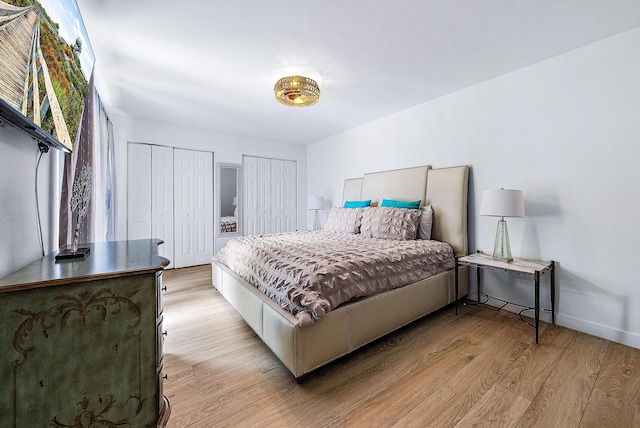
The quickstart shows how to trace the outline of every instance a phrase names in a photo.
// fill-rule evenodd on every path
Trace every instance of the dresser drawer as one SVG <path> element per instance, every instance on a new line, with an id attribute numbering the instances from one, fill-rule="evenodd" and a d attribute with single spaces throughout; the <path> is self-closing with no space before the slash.
<path id="1" fill-rule="evenodd" d="M 162 275 L 162 271 L 156 272 L 156 295 L 157 299 L 156 308 L 156 317 L 159 318 L 163 311 L 163 290 Z"/>
<path id="2" fill-rule="evenodd" d="M 156 352 L 156 364 L 159 366 L 162 361 L 163 357 L 163 345 L 164 341 L 163 330 L 163 324 L 162 326 L 163 317 L 161 316 L 157 323 L 157 327 L 156 337 L 157 341 Z"/>
<path id="3" fill-rule="evenodd" d="M 163 364 L 161 360 L 158 368 L 157 377 L 158 386 L 157 405 L 158 413 L 159 415 L 162 411 L 164 404 L 163 383 L 164 381 Z"/>

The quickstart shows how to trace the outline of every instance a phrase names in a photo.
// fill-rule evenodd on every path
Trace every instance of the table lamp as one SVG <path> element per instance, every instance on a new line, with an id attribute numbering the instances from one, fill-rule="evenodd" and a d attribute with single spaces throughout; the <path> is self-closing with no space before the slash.
<path id="1" fill-rule="evenodd" d="M 500 189 L 496 190 L 484 190 L 479 215 L 501 217 L 498 222 L 492 258 L 511 262 L 513 259 L 511 252 L 507 225 L 505 217 L 525 217 L 523 197 L 522 191 L 518 190 L 513 190 Z"/>
<path id="2" fill-rule="evenodd" d="M 313 196 L 308 198 L 308 210 L 315 210 L 314 221 L 314 230 L 320 229 L 320 223 L 318 210 L 324 210 L 325 204 L 324 197 L 320 196 Z"/>

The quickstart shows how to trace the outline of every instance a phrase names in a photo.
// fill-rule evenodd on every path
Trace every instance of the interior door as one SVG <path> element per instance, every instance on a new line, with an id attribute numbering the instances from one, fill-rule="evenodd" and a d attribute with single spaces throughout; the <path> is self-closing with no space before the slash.
<path id="1" fill-rule="evenodd" d="M 284 216 L 284 182 L 283 161 L 281 160 L 271 159 L 271 210 L 271 233 L 281 233 L 285 231 Z"/>
<path id="2" fill-rule="evenodd" d="M 159 246 L 159 255 L 168 259 L 172 262 L 166 268 L 173 268 L 174 250 L 173 188 L 173 169 L 174 165 L 173 156 L 173 147 L 151 146 L 151 216 L 152 220 L 150 237 L 161 239 L 165 242 Z"/>
<path id="3" fill-rule="evenodd" d="M 270 233 L 271 190 L 270 186 L 271 168 L 270 158 L 257 158 L 257 169 L 256 174 L 257 178 L 256 182 L 257 198 L 256 204 L 257 214 L 257 234 L 266 234 Z"/>
<path id="4" fill-rule="evenodd" d="M 250 156 L 243 156 L 243 168 L 242 179 L 243 183 L 242 198 L 243 203 L 242 208 L 243 225 L 242 226 L 243 234 L 248 235 L 254 235 L 258 233 L 258 225 L 257 216 L 258 218 L 257 202 L 258 198 L 257 193 L 257 158 Z"/>
<path id="5" fill-rule="evenodd" d="M 213 154 L 209 152 L 194 151 L 194 204 L 194 225 L 195 229 L 194 242 L 194 264 L 198 265 L 210 263 L 213 255 L 213 238 L 214 234 L 213 223 Z"/>
<path id="6" fill-rule="evenodd" d="M 190 266 L 195 264 L 195 256 L 194 251 L 195 247 L 194 240 L 195 235 L 194 214 L 195 187 L 194 182 L 194 153 L 188 150 L 174 149 L 174 204 L 175 246 L 174 250 L 175 256 L 175 268 Z"/>
<path id="7" fill-rule="evenodd" d="M 297 163 L 294 161 L 283 161 L 283 217 L 284 231 L 288 232 L 297 230 Z"/>
<path id="8" fill-rule="evenodd" d="M 128 146 L 128 173 L 127 194 L 128 198 L 127 205 L 127 235 L 128 239 L 150 239 L 152 235 L 151 201 L 152 197 L 151 184 L 152 169 L 151 160 L 151 146 L 144 144 L 134 144 L 130 143 Z"/>
<path id="9" fill-rule="evenodd" d="M 175 267 L 182 267 L 209 263 L 213 253 L 213 173 L 212 169 L 213 161 L 211 152 L 204 152 L 180 149 L 174 149 L 174 183 Z"/>

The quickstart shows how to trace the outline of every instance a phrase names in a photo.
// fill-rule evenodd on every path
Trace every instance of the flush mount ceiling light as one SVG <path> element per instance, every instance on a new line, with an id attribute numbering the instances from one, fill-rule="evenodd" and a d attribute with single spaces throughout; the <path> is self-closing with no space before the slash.
<path id="1" fill-rule="evenodd" d="M 274 93 L 277 100 L 282 104 L 295 107 L 304 107 L 313 105 L 319 100 L 320 94 L 320 90 L 317 83 L 313 79 L 301 76 L 289 76 L 279 79 L 276 83 L 274 89 Z"/>

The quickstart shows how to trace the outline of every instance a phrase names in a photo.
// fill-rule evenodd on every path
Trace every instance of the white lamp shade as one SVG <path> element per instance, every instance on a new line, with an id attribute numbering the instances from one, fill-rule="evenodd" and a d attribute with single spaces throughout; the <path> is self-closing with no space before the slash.
<path id="1" fill-rule="evenodd" d="M 523 197 L 522 191 L 518 190 L 512 190 L 499 189 L 495 190 L 484 190 L 479 215 L 485 216 L 508 217 L 524 217 L 525 215 Z"/>
<path id="2" fill-rule="evenodd" d="M 238 200 L 237 196 L 234 196 L 232 201 L 232 205 L 237 206 L 238 204 Z"/>
<path id="3" fill-rule="evenodd" d="M 313 196 L 308 198 L 308 210 L 324 210 L 325 206 L 325 202 L 324 197 L 320 196 Z"/>

